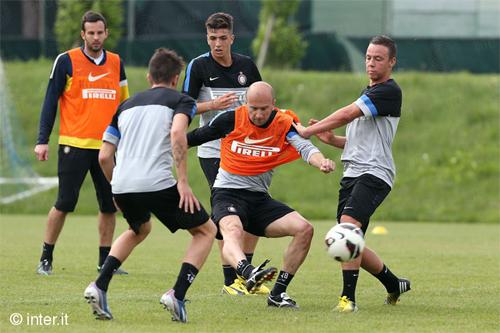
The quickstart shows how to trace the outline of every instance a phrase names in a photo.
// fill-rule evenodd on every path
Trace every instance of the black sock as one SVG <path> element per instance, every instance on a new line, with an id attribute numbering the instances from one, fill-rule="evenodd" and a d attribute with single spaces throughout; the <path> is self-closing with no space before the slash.
<path id="1" fill-rule="evenodd" d="M 238 278 L 237 277 L 236 271 L 234 268 L 229 265 L 222 265 L 224 277 L 224 283 L 227 287 L 228 286 L 234 283 L 234 280 Z"/>
<path id="2" fill-rule="evenodd" d="M 252 262 L 253 257 L 254 253 L 244 253 L 247 261 L 251 264 Z"/>
<path id="3" fill-rule="evenodd" d="M 394 292 L 398 290 L 399 290 L 399 281 L 397 276 L 396 276 L 384 265 L 381 271 L 382 272 L 380 272 L 376 274 L 371 274 L 375 277 L 384 285 L 388 293 Z"/>
<path id="4" fill-rule="evenodd" d="M 245 278 L 245 279 L 249 279 L 253 270 L 255 267 L 250 264 L 246 259 L 244 259 L 237 263 L 236 273 L 241 276 Z"/>
<path id="5" fill-rule="evenodd" d="M 106 258 L 109 254 L 111 247 L 109 246 L 100 246 L 99 249 L 99 259 L 98 266 L 101 267 L 102 267 L 104 263 Z"/>
<path id="6" fill-rule="evenodd" d="M 273 296 L 277 296 L 286 291 L 287 288 L 292 279 L 293 279 L 294 275 L 284 271 L 280 271 L 276 282 L 271 292 L 272 297 Z"/>
<path id="7" fill-rule="evenodd" d="M 355 291 L 359 274 L 359 270 L 344 270 L 342 271 L 343 275 L 343 287 L 342 296 L 347 296 L 347 298 L 353 302 L 355 302 Z"/>
<path id="8" fill-rule="evenodd" d="M 101 270 L 99 275 L 95 282 L 95 283 L 99 289 L 106 291 L 108 290 L 108 287 L 114 272 L 114 271 L 120 267 L 121 263 L 117 258 L 112 256 L 108 256 L 101 267 Z"/>
<path id="9" fill-rule="evenodd" d="M 193 282 L 199 270 L 196 267 L 189 263 L 183 262 L 176 283 L 173 288 L 175 292 L 175 297 L 180 300 L 184 300 L 186 292 Z"/>
<path id="10" fill-rule="evenodd" d="M 53 260 L 53 252 L 55 245 L 56 244 L 48 244 L 44 242 L 42 248 L 42 254 L 40 260 L 40 261 L 47 260 L 47 261 L 52 262 Z"/>

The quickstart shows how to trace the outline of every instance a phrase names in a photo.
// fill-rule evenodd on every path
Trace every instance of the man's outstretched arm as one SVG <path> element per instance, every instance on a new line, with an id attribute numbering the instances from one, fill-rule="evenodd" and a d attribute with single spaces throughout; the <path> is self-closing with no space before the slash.
<path id="1" fill-rule="evenodd" d="M 294 129 L 290 129 L 290 130 L 287 134 L 287 140 L 301 155 L 303 159 L 311 165 L 317 168 L 321 171 L 325 173 L 331 172 L 335 170 L 335 164 L 331 159 L 325 158 L 318 148 L 312 144 L 310 140 L 305 139 L 298 135 Z"/>
<path id="2" fill-rule="evenodd" d="M 314 124 L 308 127 L 305 127 L 300 124 L 294 124 L 294 126 L 297 131 L 302 137 L 307 138 L 311 137 L 313 135 L 334 129 L 345 125 L 357 118 L 363 116 L 363 113 L 359 107 L 354 102 L 336 111 L 330 115 Z"/>
<path id="3" fill-rule="evenodd" d="M 234 111 L 229 111 L 218 114 L 208 125 L 195 129 L 187 134 L 187 142 L 189 147 L 198 146 L 204 143 L 215 140 L 220 139 L 224 137 L 232 131 L 233 131 L 235 118 L 234 115 Z"/>

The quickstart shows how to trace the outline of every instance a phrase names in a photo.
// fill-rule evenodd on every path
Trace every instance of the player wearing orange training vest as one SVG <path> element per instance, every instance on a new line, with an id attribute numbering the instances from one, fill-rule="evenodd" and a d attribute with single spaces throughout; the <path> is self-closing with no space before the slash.
<path id="1" fill-rule="evenodd" d="M 113 203 L 110 185 L 104 176 L 98 162 L 98 155 L 102 142 L 102 134 L 111 120 L 119 104 L 129 96 L 127 82 L 123 63 L 118 55 L 104 50 L 103 45 L 108 35 L 105 18 L 100 13 L 88 12 L 83 15 L 81 23 L 81 37 L 85 43 L 83 47 L 73 49 L 59 55 L 54 62 L 41 114 L 39 136 L 34 150 L 38 160 L 45 162 L 48 158 L 48 142 L 55 120 L 58 101 L 60 105 L 60 128 L 58 162 L 59 189 L 56 203 L 49 212 L 41 258 L 36 272 L 41 275 L 52 275 L 53 249 L 65 222 L 66 215 L 74 210 L 77 203 L 80 189 L 88 171 L 90 171 L 94 184 L 100 211 L 98 216 L 100 240 L 98 270 L 103 263 L 110 250 L 115 226 L 115 215 L 116 209 Z M 116 273 L 127 273 L 121 270 Z"/>
<path id="2" fill-rule="evenodd" d="M 283 203 L 271 198 L 269 191 L 274 167 L 294 160 L 301 156 L 304 160 L 324 173 L 328 173 L 334 170 L 334 163 L 325 157 L 311 142 L 300 137 L 293 128 L 291 112 L 283 112 L 274 106 L 275 102 L 272 86 L 261 81 L 253 84 L 247 89 L 247 105 L 220 114 L 206 126 L 196 129 L 188 134 L 188 145 L 193 146 L 216 139 L 222 138 L 221 163 L 214 185 L 211 199 L 213 219 L 224 239 L 223 255 L 240 276 L 244 277 L 246 290 L 251 293 L 264 282 L 272 279 L 278 270 L 274 267 L 263 269 L 268 260 L 255 268 L 246 258 L 241 247 L 241 235 L 245 231 L 255 235 L 273 238 L 289 236 L 293 237 L 285 253 L 283 265 L 276 282 L 267 299 L 268 306 L 284 308 L 298 308 L 297 303 L 287 295 L 286 291 L 289 284 L 307 255 L 313 235 L 313 226 L 297 212 Z"/>

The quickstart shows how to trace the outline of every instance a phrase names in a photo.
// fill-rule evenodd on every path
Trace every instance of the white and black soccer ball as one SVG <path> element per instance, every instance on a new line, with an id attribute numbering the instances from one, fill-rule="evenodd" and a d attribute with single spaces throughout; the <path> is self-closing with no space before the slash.
<path id="1" fill-rule="evenodd" d="M 329 256 L 338 261 L 343 262 L 348 262 L 358 257 L 364 249 L 365 243 L 363 231 L 358 227 L 350 223 L 340 223 L 331 228 L 326 235 L 325 242 Z"/>

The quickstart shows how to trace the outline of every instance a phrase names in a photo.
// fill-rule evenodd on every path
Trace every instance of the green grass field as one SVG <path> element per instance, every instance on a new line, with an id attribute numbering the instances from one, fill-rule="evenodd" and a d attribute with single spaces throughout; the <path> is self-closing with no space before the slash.
<path id="1" fill-rule="evenodd" d="M 114 277 L 109 292 L 109 303 L 116 319 L 110 322 L 95 321 L 83 297 L 83 289 L 96 277 L 97 245 L 96 221 L 90 216 L 69 216 L 55 251 L 55 274 L 48 277 L 37 276 L 34 272 L 38 261 L 46 217 L 41 215 L 2 215 L 0 227 L 0 272 L 2 287 L 0 297 L 0 332 L 310 332 L 498 332 L 500 325 L 500 253 L 499 226 L 495 224 L 375 223 L 371 226 L 383 225 L 390 231 L 386 236 L 368 234 L 368 244 L 378 252 L 392 270 L 401 276 L 411 279 L 413 290 L 403 296 L 401 302 L 395 307 L 383 305 L 385 291 L 378 281 L 365 272 L 361 274 L 358 286 L 357 300 L 360 310 L 357 314 L 343 315 L 332 312 L 341 288 L 341 275 L 338 264 L 329 258 L 324 251 L 323 236 L 333 223 L 324 221 L 315 221 L 315 237 L 308 257 L 289 287 L 289 294 L 302 306 L 300 311 L 267 308 L 265 297 L 259 296 L 236 298 L 221 295 L 222 273 L 215 246 L 206 264 L 187 295 L 191 302 L 187 307 L 190 322 L 186 325 L 171 322 L 169 314 L 160 307 L 159 298 L 175 281 L 188 238 L 186 231 L 171 235 L 161 224 L 155 222 L 150 236 L 132 255 L 124 265 L 131 275 Z M 275 266 L 280 266 L 287 239 L 262 239 L 256 253 L 255 262 L 270 258 Z M 59 316 L 67 314 L 68 325 L 44 327 L 24 323 L 15 327 L 8 321 L 12 313 L 20 313 L 25 319 L 28 315 Z M 126 224 L 121 217 L 117 224 L 117 234 L 125 229 Z"/>

